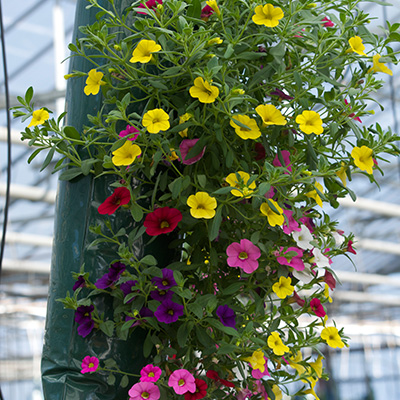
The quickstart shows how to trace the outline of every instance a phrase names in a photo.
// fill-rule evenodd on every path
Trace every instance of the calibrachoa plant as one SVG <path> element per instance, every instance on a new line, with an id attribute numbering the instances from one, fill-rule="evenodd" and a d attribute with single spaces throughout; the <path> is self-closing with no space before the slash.
<path id="1" fill-rule="evenodd" d="M 100 329 L 107 335 L 129 340 L 137 329 L 148 331 L 143 350 L 149 361 L 135 378 L 131 372 L 107 367 L 107 361 L 88 355 L 82 361 L 82 373 L 95 373 L 97 369 L 126 375 L 122 382 L 130 399 L 253 399 L 281 399 L 291 383 L 298 382 L 290 395 L 315 394 L 315 386 L 319 378 L 327 378 L 322 365 L 324 345 L 342 349 L 347 343 L 343 330 L 330 320 L 327 307 L 336 284 L 332 258 L 354 252 L 352 233 L 343 233 L 324 211 L 327 203 L 338 208 L 338 199 L 348 195 L 355 199 L 351 186 L 352 174 L 363 174 L 373 183 L 386 154 L 398 155 L 395 134 L 360 122 L 370 113 L 368 103 L 383 84 L 382 74 L 393 75 L 388 64 L 398 62 L 389 44 L 398 37 L 399 24 L 386 25 L 386 34 L 379 37 L 368 30 L 369 16 L 356 7 L 360 0 L 311 1 L 209 0 L 160 0 L 135 3 L 120 13 L 111 0 L 107 9 L 90 0 L 90 7 L 99 8 L 98 20 L 91 26 L 80 27 L 85 37 L 70 45 L 74 56 L 88 58 L 94 67 L 88 71 L 74 71 L 65 78 L 85 80 L 84 93 L 88 96 L 102 96 L 104 106 L 98 114 L 89 116 L 90 124 L 81 132 L 50 117 L 51 110 L 33 108 L 31 87 L 13 115 L 31 121 L 21 137 L 37 148 L 29 161 L 43 150 L 49 151 L 43 167 L 49 164 L 55 151 L 62 155 L 55 168 L 63 181 L 88 174 L 113 176 L 113 183 L 97 212 L 104 215 L 104 224 L 91 228 L 100 241 L 119 244 L 114 261 L 96 277 L 83 270 L 75 275 L 74 294 L 63 299 L 64 305 L 74 310 L 78 333 L 89 341 L 93 331 Z M 167 265 L 158 265 L 157 258 L 150 255 L 138 260 L 133 249 L 138 239 L 169 236 L 179 255 Z M 137 223 L 131 232 L 113 233 L 107 218 L 117 213 Z M 95 308 L 97 295 L 109 295 L 114 308 L 113 319 L 107 319 Z M 303 358 L 305 349 L 311 349 L 312 357 Z"/>

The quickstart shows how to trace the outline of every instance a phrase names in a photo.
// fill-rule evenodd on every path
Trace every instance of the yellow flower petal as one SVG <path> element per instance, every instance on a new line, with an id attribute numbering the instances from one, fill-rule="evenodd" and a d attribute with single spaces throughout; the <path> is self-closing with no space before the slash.
<path id="1" fill-rule="evenodd" d="M 113 155 L 112 160 L 113 164 L 117 166 L 127 166 L 133 163 L 137 157 L 141 154 L 141 150 L 138 145 L 134 144 L 130 141 L 126 141 L 123 146 L 112 152 Z"/>
<path id="2" fill-rule="evenodd" d="M 152 59 L 153 55 L 153 53 L 158 52 L 162 50 L 161 46 L 157 44 L 152 40 L 146 40 L 144 39 L 139 42 L 134 50 L 132 54 L 132 58 L 129 61 L 132 63 L 140 62 L 141 63 L 147 63 Z"/>
<path id="3" fill-rule="evenodd" d="M 323 121 L 318 113 L 314 111 L 305 110 L 301 114 L 296 117 L 296 123 L 298 123 L 301 131 L 307 134 L 315 133 L 317 135 L 321 134 L 324 130 L 322 126 Z"/>
<path id="4" fill-rule="evenodd" d="M 284 17 L 284 13 L 280 7 L 275 7 L 271 4 L 264 5 L 260 5 L 256 7 L 254 11 L 255 13 L 252 18 L 253 22 L 258 25 L 264 25 L 268 27 L 274 27 L 279 24 L 279 20 Z"/>
<path id="5" fill-rule="evenodd" d="M 37 110 L 32 113 L 32 119 L 28 127 L 40 125 L 44 122 L 49 119 L 49 112 L 42 108 L 38 110 Z"/>
<path id="6" fill-rule="evenodd" d="M 189 90 L 190 95 L 194 98 L 198 98 L 199 101 L 203 103 L 211 103 L 215 101 L 219 94 L 219 90 L 216 86 L 212 86 L 208 81 L 206 81 L 201 77 L 197 77 L 194 81 L 194 85 Z"/>
<path id="7" fill-rule="evenodd" d="M 145 113 L 142 120 L 142 125 L 147 128 L 147 131 L 154 134 L 159 132 L 168 130 L 170 127 L 169 119 L 169 115 L 163 110 L 158 108 L 156 109 L 150 110 Z"/>
<path id="8" fill-rule="evenodd" d="M 256 121 L 245 115 L 235 115 L 233 118 L 242 124 L 248 127 L 248 129 L 235 123 L 234 119 L 230 121 L 230 125 L 235 129 L 236 134 L 240 137 L 245 140 L 250 139 L 256 139 L 261 136 L 261 132 L 258 126 Z"/>
<path id="9" fill-rule="evenodd" d="M 215 209 L 217 206 L 217 202 L 215 198 L 210 196 L 207 192 L 198 192 L 194 195 L 190 195 L 187 201 L 187 204 L 190 208 L 190 213 L 194 218 L 201 219 L 199 218 L 210 219 L 215 216 Z"/>
<path id="10" fill-rule="evenodd" d="M 364 171 L 365 171 L 369 174 L 373 174 L 373 169 L 374 163 L 372 155 L 373 154 L 373 150 L 366 146 L 362 146 L 360 147 L 354 147 L 351 153 L 351 155 L 354 160 L 354 164 L 359 168 Z"/>

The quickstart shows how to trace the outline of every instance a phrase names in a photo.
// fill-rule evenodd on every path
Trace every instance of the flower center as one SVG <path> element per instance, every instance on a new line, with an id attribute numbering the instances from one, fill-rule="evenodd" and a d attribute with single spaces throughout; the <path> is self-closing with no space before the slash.
<path id="1" fill-rule="evenodd" d="M 148 399 L 150 395 L 148 392 L 143 392 L 142 391 L 141 396 L 143 399 Z"/>
<path id="2" fill-rule="evenodd" d="M 248 258 L 248 254 L 245 252 L 240 252 L 238 257 L 239 257 L 240 260 L 246 260 Z"/>
<path id="3" fill-rule="evenodd" d="M 172 316 L 174 315 L 174 310 L 173 309 L 169 309 L 167 313 Z"/>
<path id="4" fill-rule="evenodd" d="M 151 372 L 147 375 L 150 377 L 154 377 L 155 376 L 154 372 Z"/>
<path id="5" fill-rule="evenodd" d="M 164 220 L 164 221 L 161 222 L 160 227 L 163 228 L 168 228 L 170 226 L 168 222 Z"/>
<path id="6" fill-rule="evenodd" d="M 178 382 L 178 384 L 179 386 L 183 386 L 185 383 L 184 379 L 180 379 Z"/>
<path id="7" fill-rule="evenodd" d="M 162 283 L 163 286 L 167 286 L 169 283 L 167 280 L 163 280 Z"/>
<path id="8" fill-rule="evenodd" d="M 330 335 L 329 338 L 329 340 L 335 340 L 335 337 L 332 335 Z"/>
<path id="9" fill-rule="evenodd" d="M 89 362 L 88 368 L 93 368 L 94 366 L 95 365 L 91 362 L 90 364 Z"/>

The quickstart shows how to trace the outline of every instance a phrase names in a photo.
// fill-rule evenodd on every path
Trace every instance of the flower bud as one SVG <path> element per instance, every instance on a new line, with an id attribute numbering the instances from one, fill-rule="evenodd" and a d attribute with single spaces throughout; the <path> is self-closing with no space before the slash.
<path id="1" fill-rule="evenodd" d="M 116 51 L 121 51 L 122 49 L 120 45 L 116 44 L 113 46 Z"/>

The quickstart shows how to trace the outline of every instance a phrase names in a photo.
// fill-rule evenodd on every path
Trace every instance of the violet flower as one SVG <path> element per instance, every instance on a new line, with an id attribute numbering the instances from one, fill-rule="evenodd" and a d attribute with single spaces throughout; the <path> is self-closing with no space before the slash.
<path id="1" fill-rule="evenodd" d="M 152 282 L 158 289 L 163 290 L 169 289 L 174 286 L 178 286 L 174 278 L 172 269 L 164 268 L 162 271 L 163 278 L 157 277 L 152 278 Z"/>
<path id="2" fill-rule="evenodd" d="M 154 313 L 154 315 L 159 322 L 163 322 L 167 324 L 171 323 L 176 322 L 183 313 L 184 307 L 181 305 L 170 300 L 166 300 L 160 304 L 157 309 Z"/>
<path id="3" fill-rule="evenodd" d="M 125 270 L 126 268 L 125 264 L 124 264 L 120 262 L 116 262 L 110 266 L 108 273 L 104 275 L 95 282 L 95 286 L 99 289 L 105 289 L 111 286 L 116 282 L 118 281 L 121 275 Z"/>
<path id="4" fill-rule="evenodd" d="M 226 305 L 222 305 L 217 308 L 216 313 L 218 317 L 219 317 L 221 322 L 224 326 L 229 327 L 236 329 L 236 325 L 235 314 L 233 310 L 229 307 Z"/>

